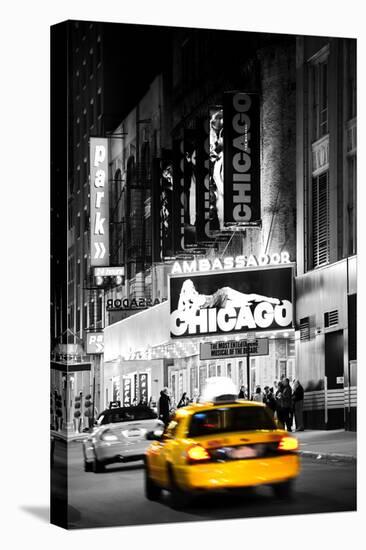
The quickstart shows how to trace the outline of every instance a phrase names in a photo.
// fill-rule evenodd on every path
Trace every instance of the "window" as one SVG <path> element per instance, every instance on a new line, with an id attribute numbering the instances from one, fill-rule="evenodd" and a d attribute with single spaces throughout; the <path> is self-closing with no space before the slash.
<path id="1" fill-rule="evenodd" d="M 310 339 L 310 320 L 309 316 L 304 318 L 300 319 L 300 341 L 309 341 Z"/>
<path id="2" fill-rule="evenodd" d="M 287 361 L 285 360 L 279 360 L 279 379 L 281 380 L 287 377 Z"/>
<path id="3" fill-rule="evenodd" d="M 97 304 L 97 321 L 101 321 L 102 319 L 102 307 L 103 297 L 102 295 L 98 295 Z"/>
<path id="4" fill-rule="evenodd" d="M 239 387 L 243 385 L 244 385 L 244 378 L 243 365 L 243 361 L 239 361 L 238 366 L 238 377 Z"/>
<path id="5" fill-rule="evenodd" d="M 87 315 L 88 311 L 87 313 L 87 306 L 88 305 L 84 304 L 83 309 L 83 328 L 86 329 L 87 327 L 87 317 L 88 319 Z"/>
<path id="6" fill-rule="evenodd" d="M 76 312 L 76 332 L 79 332 L 80 330 L 80 321 L 81 313 L 79 307 Z"/>
<path id="7" fill-rule="evenodd" d="M 87 208 L 88 207 L 84 207 L 83 214 L 83 222 L 84 232 L 87 232 L 89 228 L 89 216 Z"/>
<path id="8" fill-rule="evenodd" d="M 195 394 L 195 390 L 196 391 L 198 387 L 197 372 L 197 367 L 192 367 L 190 370 L 190 394 L 192 398 Z"/>
<path id="9" fill-rule="evenodd" d="M 325 312 L 324 315 L 324 327 L 327 328 L 338 325 L 338 310 L 332 310 L 334 311 Z"/>
<path id="10" fill-rule="evenodd" d="M 102 112 L 102 97 L 101 88 L 98 89 L 97 98 L 97 116 L 100 116 Z"/>
<path id="11" fill-rule="evenodd" d="M 347 84 L 346 90 L 347 98 L 347 119 L 349 120 L 357 116 L 357 105 L 356 84 L 356 80 L 357 76 L 356 71 L 357 67 L 356 58 L 356 40 L 351 39 L 346 41 L 346 56 L 345 65 Z"/>
<path id="12" fill-rule="evenodd" d="M 233 408 L 227 407 L 218 408 L 199 412 L 192 416 L 188 437 L 194 437 L 215 434 L 233 432 L 239 432 L 255 430 L 272 430 L 276 428 L 273 420 L 266 409 L 261 407 L 246 406 Z"/>
<path id="13" fill-rule="evenodd" d="M 73 210 L 73 203 L 71 200 L 68 205 L 68 228 L 71 229 L 72 229 L 74 223 Z"/>
<path id="14" fill-rule="evenodd" d="M 68 328 L 70 328 L 72 330 L 74 326 L 74 308 L 71 304 L 68 309 Z"/>
<path id="15" fill-rule="evenodd" d="M 310 80 L 311 110 L 312 141 L 317 141 L 328 133 L 328 67 L 327 58 L 322 57 L 321 61 L 317 60 L 312 64 L 310 66 Z"/>
<path id="16" fill-rule="evenodd" d="M 201 365 L 199 368 L 199 389 L 201 393 L 202 391 L 207 378 L 207 366 L 205 365 Z"/>
<path id="17" fill-rule="evenodd" d="M 231 363 L 228 363 L 227 366 L 227 377 L 231 378 L 232 376 L 232 367 Z"/>
<path id="18" fill-rule="evenodd" d="M 356 194 L 357 188 L 357 159 L 356 154 L 350 154 L 347 158 L 348 191 L 348 254 L 351 255 L 356 254 L 357 250 L 357 210 L 356 205 L 357 198 Z"/>
<path id="19" fill-rule="evenodd" d="M 84 256 L 84 265 L 83 267 L 84 279 L 87 279 L 88 269 L 88 260 L 87 256 Z"/>
<path id="20" fill-rule="evenodd" d="M 318 176 L 312 178 L 312 250 L 311 267 L 314 268 L 327 264 L 329 261 L 329 192 L 328 171 L 327 171 Z"/>
<path id="21" fill-rule="evenodd" d="M 68 282 L 72 282 L 74 279 L 74 258 L 75 257 L 71 256 L 68 259 Z"/>
<path id="22" fill-rule="evenodd" d="M 78 212 L 76 222 L 76 237 L 79 238 L 80 236 L 80 229 L 81 221 L 80 212 Z"/>
<path id="23" fill-rule="evenodd" d="M 89 107 L 89 121 L 90 125 L 93 125 L 94 123 L 94 102 L 93 98 L 90 102 Z"/>

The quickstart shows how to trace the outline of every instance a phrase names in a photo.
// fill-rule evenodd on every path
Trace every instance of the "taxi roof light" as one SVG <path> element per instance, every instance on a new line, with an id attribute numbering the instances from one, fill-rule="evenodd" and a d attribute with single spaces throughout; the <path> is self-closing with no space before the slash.
<path id="1" fill-rule="evenodd" d="M 216 403 L 229 402 L 235 402 L 237 398 L 237 393 L 236 388 L 233 382 L 230 378 L 222 376 L 210 377 L 212 378 L 207 379 L 203 388 L 199 401 L 201 402 L 212 402 Z"/>

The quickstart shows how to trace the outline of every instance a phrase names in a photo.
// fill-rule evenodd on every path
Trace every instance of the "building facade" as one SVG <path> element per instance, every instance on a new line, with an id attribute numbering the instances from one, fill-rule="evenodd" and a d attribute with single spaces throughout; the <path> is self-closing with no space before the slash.
<path id="1" fill-rule="evenodd" d="M 356 103 L 356 40 L 300 37 L 297 41 L 297 162 L 296 170 L 297 208 L 296 355 L 299 375 L 307 390 L 305 405 L 308 427 L 337 428 L 345 426 L 355 430 L 356 422 L 357 356 L 356 345 L 356 300 L 357 296 L 356 275 L 357 264 L 356 171 L 357 148 L 356 139 L 357 120 Z"/>
<path id="2" fill-rule="evenodd" d="M 142 401 L 156 404 L 161 388 L 168 386 L 175 404 L 184 391 L 193 399 L 200 393 L 207 377 L 229 375 L 238 387 L 272 386 L 282 378 L 299 379 L 305 390 L 305 415 L 307 428 L 356 427 L 356 55 L 355 40 L 303 37 L 195 29 L 181 29 L 69 22 L 62 32 L 69 46 L 68 56 L 57 53 L 69 77 L 60 94 L 70 92 L 67 129 L 61 127 L 60 142 L 69 144 L 64 155 L 55 152 L 54 179 L 63 183 L 53 188 L 60 205 L 58 216 L 53 215 L 55 255 L 52 262 L 54 276 L 52 308 L 53 344 L 80 346 L 62 350 L 66 357 L 55 371 L 73 394 L 88 393 L 99 411 L 115 400 L 127 405 Z M 169 327 L 171 274 L 186 267 L 193 280 L 198 267 L 233 261 L 240 257 L 242 278 L 255 269 L 260 279 L 266 270 L 284 262 L 293 269 L 293 323 L 282 329 L 256 330 L 255 338 L 268 339 L 268 353 L 262 356 L 201 359 L 200 342 L 246 340 L 248 332 L 172 338 Z M 190 209 L 193 194 L 177 187 L 177 180 L 186 185 L 185 174 L 189 172 L 191 189 L 200 179 L 189 141 L 195 144 L 196 159 L 206 156 L 214 112 L 216 122 L 221 120 L 225 94 L 241 91 L 258 97 L 258 166 L 260 182 L 260 224 L 208 231 L 205 239 L 189 240 L 201 230 Z M 90 171 L 89 147 L 91 137 L 102 137 L 108 142 L 109 253 L 104 266 L 118 269 L 121 275 L 97 277 L 91 263 L 90 236 Z M 120 54 L 128 36 L 141 39 L 133 58 Z M 204 197 L 204 220 L 212 222 L 213 192 L 211 188 Z M 142 46 L 147 37 L 152 45 L 149 55 Z M 85 374 L 76 374 L 76 364 L 85 364 Z M 71 398 L 69 419 L 75 415 L 75 402 Z M 55 236 L 61 229 L 65 236 L 62 244 Z M 55 129 L 62 113 L 54 116 Z M 271 285 L 261 291 L 267 297 Z M 68 266 L 62 273 L 55 266 Z"/>

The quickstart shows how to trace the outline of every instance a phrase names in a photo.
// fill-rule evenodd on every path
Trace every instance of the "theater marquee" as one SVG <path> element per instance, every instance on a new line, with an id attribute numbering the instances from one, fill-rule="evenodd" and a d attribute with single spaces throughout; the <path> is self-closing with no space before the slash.
<path id="1" fill-rule="evenodd" d="M 170 332 L 172 338 L 257 331 L 265 331 L 282 330 L 293 326 L 293 265 L 288 265 L 263 268 L 216 272 L 171 275 L 169 280 L 170 320 Z"/>

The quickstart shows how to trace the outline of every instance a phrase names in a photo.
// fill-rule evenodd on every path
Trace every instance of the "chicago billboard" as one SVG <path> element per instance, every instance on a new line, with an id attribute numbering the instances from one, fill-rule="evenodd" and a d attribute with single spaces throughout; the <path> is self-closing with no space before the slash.
<path id="1" fill-rule="evenodd" d="M 108 142 L 107 138 L 90 137 L 90 176 L 91 180 L 90 189 L 90 236 L 91 266 L 109 266 L 109 206 L 108 183 Z"/>
<path id="2" fill-rule="evenodd" d="M 224 175 L 223 222 L 224 226 L 240 225 L 244 226 L 260 224 L 261 215 L 260 206 L 260 123 L 259 100 L 258 94 L 241 92 L 224 92 L 223 113 L 224 122 L 223 131 L 224 153 Z"/>
<path id="3" fill-rule="evenodd" d="M 288 265 L 253 269 L 216 272 L 211 272 L 203 274 L 188 274 L 171 275 L 169 281 L 170 319 L 170 333 L 172 338 L 234 333 L 256 331 L 270 331 L 291 328 L 293 323 L 293 265 Z"/>

